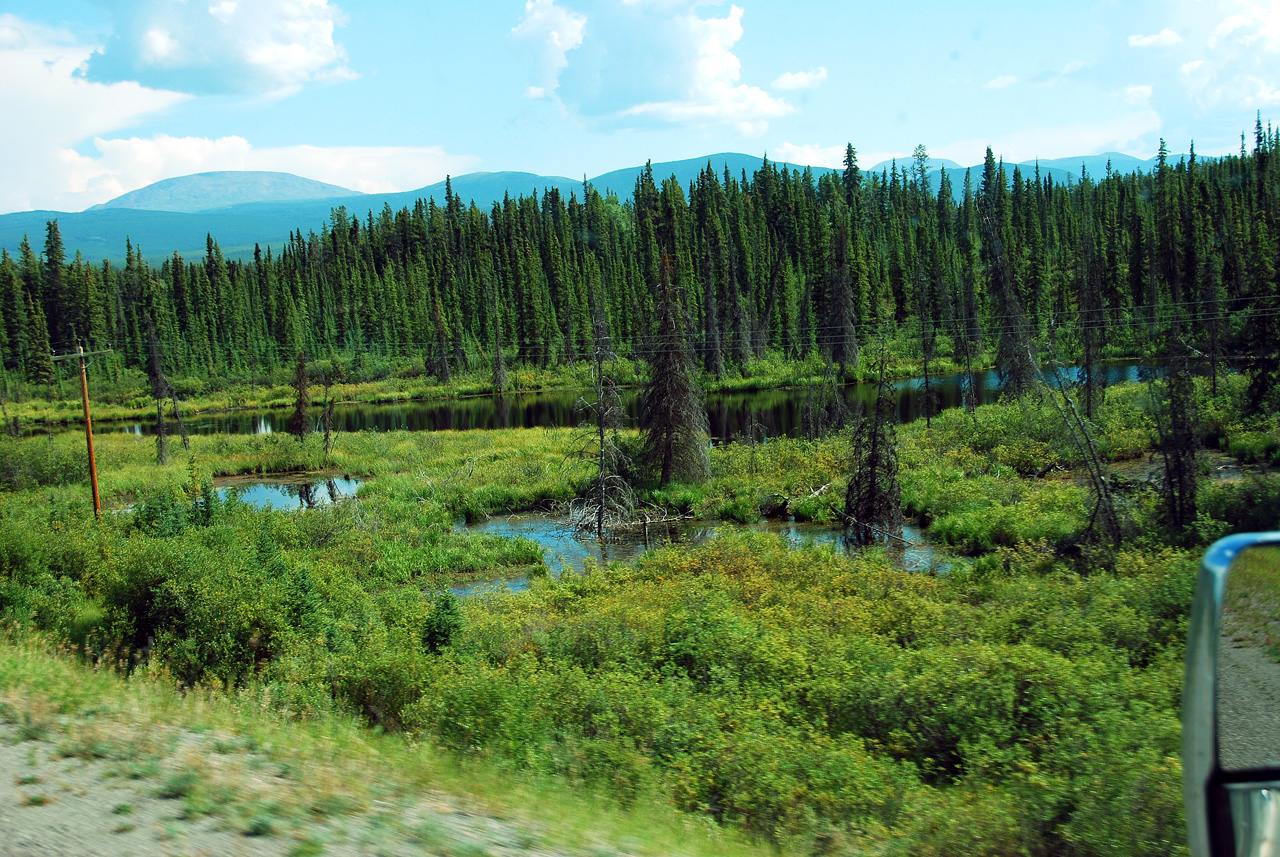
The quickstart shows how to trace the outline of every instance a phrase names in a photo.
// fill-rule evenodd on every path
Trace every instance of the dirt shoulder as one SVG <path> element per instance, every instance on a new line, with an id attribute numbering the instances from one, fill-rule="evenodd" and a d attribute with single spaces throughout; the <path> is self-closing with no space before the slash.
<path id="1" fill-rule="evenodd" d="M 0 725 L 0 829 L 0 855 L 83 855 L 87 857 L 123 857 L 129 855 L 353 855 L 357 854 L 556 855 L 572 853 L 539 846 L 539 834 L 500 819 L 476 814 L 440 793 L 345 804 L 340 795 L 330 795 L 327 803 L 307 799 L 323 797 L 280 763 L 237 744 L 235 738 L 170 729 L 122 741 L 84 723 L 66 723 L 66 729 L 35 736 L 14 723 Z"/>
<path id="2" fill-rule="evenodd" d="M 56 854 L 113 857 L 128 855 L 388 855 L 623 857 L 628 854 L 738 857 L 775 852 L 658 803 L 623 809 L 559 782 L 535 780 L 444 753 L 400 735 L 384 735 L 339 714 L 284 717 L 269 688 L 227 693 L 209 689 L 178 693 L 162 675 L 124 680 L 109 670 L 92 670 L 38 642 L 0 642 L 0 857 Z"/>

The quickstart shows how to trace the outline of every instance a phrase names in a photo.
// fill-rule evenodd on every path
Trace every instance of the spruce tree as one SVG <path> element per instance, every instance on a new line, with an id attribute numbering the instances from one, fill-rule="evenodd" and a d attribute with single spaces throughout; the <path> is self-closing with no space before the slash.
<path id="1" fill-rule="evenodd" d="M 640 426 L 645 459 L 658 464 L 660 484 L 665 486 L 673 479 L 696 482 L 706 478 L 709 472 L 708 425 L 701 391 L 694 375 L 694 361 L 689 345 L 683 307 L 670 279 L 670 265 L 664 257 L 660 263 L 657 302 L 657 328 L 646 358 L 649 365 L 647 381 L 641 397 Z"/>
<path id="2" fill-rule="evenodd" d="M 27 379 L 36 385 L 53 385 L 56 379 L 48 330 L 45 315 L 38 298 L 28 295 L 27 306 L 28 325 L 27 352 L 25 360 Z"/>
<path id="3" fill-rule="evenodd" d="M 46 221 L 45 258 L 43 268 L 43 292 L 41 296 L 48 326 L 50 339 L 58 348 L 73 349 L 73 316 L 84 309 L 74 299 L 68 288 L 65 251 L 57 220 Z M 83 325 L 74 332 L 83 334 Z"/>
<path id="4" fill-rule="evenodd" d="M 22 284 L 12 260 L 7 251 L 0 251 L 0 311 L 6 330 L 7 347 L 2 356 L 4 368 L 20 374 L 24 372 L 28 337 L 27 304 L 23 292 Z"/>

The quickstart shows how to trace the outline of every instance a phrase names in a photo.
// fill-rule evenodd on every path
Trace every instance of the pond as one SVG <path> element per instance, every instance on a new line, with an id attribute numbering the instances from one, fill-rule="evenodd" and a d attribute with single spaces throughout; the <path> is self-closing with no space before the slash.
<path id="1" fill-rule="evenodd" d="M 852 552 L 863 548 L 849 542 L 841 528 L 829 525 L 777 520 L 765 520 L 750 524 L 692 522 L 679 526 L 654 525 L 649 528 L 647 541 L 642 531 L 630 531 L 610 539 L 603 545 L 592 536 L 571 529 L 564 518 L 532 514 L 521 514 L 494 518 L 469 525 L 460 521 L 454 527 L 455 531 L 532 539 L 544 548 L 544 560 L 553 578 L 567 570 L 581 574 L 589 560 L 599 564 L 615 561 L 631 562 L 647 550 L 671 543 L 695 546 L 715 538 L 722 533 L 738 531 L 767 532 L 782 536 L 794 548 L 810 545 L 834 544 L 838 550 Z M 949 564 L 925 539 L 920 528 L 910 524 L 904 527 L 903 544 L 882 545 L 897 564 L 910 571 L 945 570 Z M 464 595 L 491 588 L 526 589 L 529 584 L 527 574 L 469 581 L 453 586 L 454 593 Z"/>
<path id="2" fill-rule="evenodd" d="M 341 476 L 311 473 L 296 474 L 277 474 L 265 477 L 259 475 L 214 478 L 213 485 L 223 500 L 233 493 L 240 501 L 261 507 L 285 511 L 314 508 L 355 496 L 357 490 L 364 480 Z"/>
<path id="3" fill-rule="evenodd" d="M 544 393 L 388 404 L 339 405 L 334 411 L 334 429 L 341 432 L 469 430 L 575 426 L 583 419 L 576 408 L 581 392 L 558 391 Z M 805 412 L 815 403 L 815 388 L 790 388 L 738 394 L 710 394 L 705 398 L 711 438 L 723 443 L 753 433 L 759 438 L 801 435 L 805 432 Z M 260 411 L 241 411 L 194 415 L 186 423 L 191 434 L 264 434 L 286 430 L 291 409 Z M 906 423 L 924 415 L 923 379 L 917 378 L 894 381 L 899 421 Z M 964 377 L 961 372 L 930 378 L 940 409 L 959 407 L 963 401 Z M 974 375 L 974 395 L 981 404 L 997 401 L 1001 389 L 996 371 L 985 371 Z M 1107 385 L 1141 379 L 1143 368 L 1135 361 L 1108 363 L 1104 371 Z M 870 406 L 875 394 L 873 383 L 859 383 L 841 387 L 841 394 L 849 407 Z M 95 432 L 155 433 L 154 421 L 100 422 L 95 422 Z M 637 390 L 626 390 L 622 398 L 631 426 L 639 421 L 639 396 Z M 319 409 L 313 409 L 312 415 L 318 427 Z M 1077 370 L 1066 370 L 1073 379 Z"/>

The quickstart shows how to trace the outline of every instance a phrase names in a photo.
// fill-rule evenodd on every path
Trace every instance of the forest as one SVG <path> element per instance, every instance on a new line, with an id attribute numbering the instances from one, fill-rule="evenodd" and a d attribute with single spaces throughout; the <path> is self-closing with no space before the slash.
<path id="1" fill-rule="evenodd" d="M 299 350 L 313 360 L 340 358 L 353 378 L 379 365 L 405 367 L 439 379 L 500 362 L 547 368 L 586 360 L 593 352 L 593 318 L 601 317 L 613 350 L 624 358 L 643 359 L 653 351 L 664 276 L 678 301 L 683 330 L 708 378 L 743 373 L 753 357 L 822 358 L 849 373 L 870 341 L 908 342 L 921 375 L 943 360 L 952 370 L 995 361 L 1003 372 L 1025 376 L 1027 351 L 1089 368 L 1105 356 L 1148 354 L 1163 347 L 1166 331 L 1211 363 L 1245 355 L 1262 391 L 1275 372 L 1280 135 L 1258 121 L 1252 149 L 1210 160 L 1162 158 L 1152 174 L 1086 176 L 1067 186 L 1015 167 L 1010 174 L 989 149 L 981 175 L 943 175 L 932 190 L 923 146 L 912 161 L 875 175 L 861 172 L 850 144 L 844 170 L 820 177 L 767 163 L 753 175 L 718 175 L 709 168 L 688 189 L 645 170 L 627 201 L 595 192 L 507 198 L 487 212 L 449 192 L 442 204 L 422 199 L 413 208 L 360 215 L 337 208 L 326 227 L 242 260 L 224 258 L 213 235 L 200 261 L 174 256 L 155 269 L 130 245 L 124 267 L 66 256 L 55 221 L 49 221 L 42 254 L 28 242 L 0 257 L 0 347 L 7 384 L 47 385 L 55 378 L 50 353 L 113 348 L 107 371 L 161 369 L 171 377 L 202 379 L 199 390 L 292 364 Z"/>
<path id="2" fill-rule="evenodd" d="M 1103 175 L 1064 185 L 1006 168 L 989 152 L 982 175 L 928 177 L 925 149 L 903 167 L 864 175 L 850 145 L 844 171 L 820 178 L 768 164 L 751 176 L 704 174 L 689 189 L 643 172 L 629 201 L 596 193 L 507 200 L 487 213 L 454 197 L 363 218 L 337 209 L 326 228 L 245 260 L 225 259 L 211 235 L 205 259 L 149 265 L 132 245 L 123 268 L 67 258 L 52 220 L 40 255 L 28 243 L 0 259 L 4 405 L 25 416 L 55 413 L 60 351 L 112 349 L 94 363 L 94 406 L 114 415 L 205 405 L 230 386 L 259 384 L 295 407 L 289 432 L 184 436 L 101 434 L 96 451 L 104 510 L 95 517 L 81 434 L 55 430 L 0 434 L 0 723 L 86 759 L 106 760 L 194 818 L 212 818 L 248 836 L 275 830 L 324 853 L 317 831 L 345 813 L 462 780 L 551 796 L 584 820 L 619 812 L 626 832 L 576 854 L 757 853 L 853 855 L 1184 855 L 1178 711 L 1187 616 L 1199 553 L 1227 533 L 1280 527 L 1280 165 L 1280 135 L 1260 123 L 1237 157 L 1162 159 L 1153 174 Z M 583 390 L 581 427 L 334 433 L 315 405 L 412 378 L 433 394 L 500 393 L 534 380 Z M 163 751 L 122 734 L 173 709 L 192 719 L 231 710 L 210 732 L 225 754 L 277 760 L 280 793 L 305 761 L 287 748 L 316 746 L 341 731 L 343 753 L 378 753 L 377 767 L 339 786 L 238 799 L 205 759 L 166 780 Z M 647 515 L 720 528 L 701 546 L 673 539 L 631 561 L 553 568 L 536 542 L 472 531 L 471 522 L 534 511 L 599 540 Z M 715 385 L 798 381 L 811 385 L 802 435 L 708 444 L 698 396 Z M 890 403 L 890 375 L 930 377 L 990 367 L 1002 378 L 1001 401 L 932 410 L 901 426 Z M 356 497 L 302 511 L 259 508 L 221 480 L 287 473 L 360 476 Z M 749 528 L 763 520 L 819 522 L 848 534 L 841 544 L 796 543 Z M 899 550 L 904 519 L 919 527 L 939 558 L 921 570 L 906 570 Z M 1142 380 L 1107 386 L 1099 367 L 1119 356 L 1143 362 Z M 642 386 L 639 425 L 618 420 L 617 387 Z M 868 407 L 842 409 L 841 385 L 858 378 L 875 384 Z M 522 575 L 528 589 L 468 585 Z M 151 768 L 128 767 L 140 751 L 157 756 Z"/>

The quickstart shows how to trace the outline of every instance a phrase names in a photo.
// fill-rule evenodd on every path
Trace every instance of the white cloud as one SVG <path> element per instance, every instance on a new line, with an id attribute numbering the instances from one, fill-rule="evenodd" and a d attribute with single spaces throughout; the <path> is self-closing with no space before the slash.
<path id="1" fill-rule="evenodd" d="M 825 147 L 817 144 L 798 145 L 788 142 L 784 142 L 773 150 L 772 156 L 776 160 L 788 164 L 842 168 L 846 150 L 846 145 L 829 146 Z"/>
<path id="2" fill-rule="evenodd" d="M 828 74 L 826 67 L 820 67 L 808 72 L 786 72 L 773 81 L 772 86 L 777 89 L 788 90 L 799 90 L 817 87 L 827 80 Z"/>
<path id="3" fill-rule="evenodd" d="M 1146 103 L 1150 98 L 1153 92 L 1153 87 L 1149 85 L 1131 85 L 1125 88 L 1125 99 L 1131 103 L 1138 104 Z"/>
<path id="4" fill-rule="evenodd" d="M 1086 64 L 1082 59 L 1074 59 L 1061 69 L 1060 75 L 1066 75 L 1071 74 L 1084 68 Z"/>
<path id="5" fill-rule="evenodd" d="M 106 84 L 88 81 L 79 73 L 95 50 L 62 32 L 26 22 L 11 15 L 0 15 L 0 37 L 7 49 L 0 50 L 0 98 L 13 127 L 22 127 L 22 133 L 0 133 L 0 163 L 21 166 L 0 171 L 0 211 L 43 209 L 77 211 L 164 178 L 212 170 L 262 170 L 285 171 L 363 191 L 409 190 L 475 167 L 478 159 L 450 154 L 438 147 L 331 147 L 293 146 L 257 149 L 241 137 L 204 138 L 167 136 L 111 138 L 114 133 L 192 97 L 183 93 L 151 89 L 132 82 Z M 75 148 L 90 139 L 94 146 L 87 154 Z"/>
<path id="6" fill-rule="evenodd" d="M 79 43 L 68 34 L 7 15 L 0 15 L 0 32 L 7 49 L 0 51 L 0 104 L 4 105 L 10 132 L 0 134 L 0 162 L 10 166 L 0 172 L 0 212 L 36 208 L 59 208 L 74 204 L 74 195 L 67 197 L 69 179 L 63 173 L 63 157 L 61 153 L 87 139 L 133 125 L 142 118 L 164 110 L 189 98 L 184 93 L 151 89 L 132 82 L 104 84 L 87 81 L 78 73 L 95 49 Z"/>
<path id="7" fill-rule="evenodd" d="M 1280 105 L 1280 91 L 1271 82 L 1258 78 L 1251 77 L 1247 79 L 1251 86 L 1249 91 L 1246 95 L 1248 105 L 1262 107 L 1267 106 Z"/>
<path id="8" fill-rule="evenodd" d="M 235 0 L 222 0 L 222 2 L 215 3 L 210 5 L 208 10 L 210 15 L 219 20 L 227 21 L 233 17 L 236 11 L 238 4 Z"/>
<path id="9" fill-rule="evenodd" d="M 587 17 L 556 5 L 555 0 L 526 0 L 524 16 L 511 33 L 518 38 L 533 40 L 539 44 L 538 67 L 536 74 L 538 84 L 529 87 L 525 94 L 532 98 L 548 97 L 554 94 L 558 86 L 559 73 L 568 65 L 567 53 L 582 44 L 587 23 Z"/>
<path id="10" fill-rule="evenodd" d="M 1149 47 L 1170 47 L 1182 43 L 1182 37 L 1176 32 L 1166 27 L 1158 33 L 1149 35 L 1129 35 L 1128 44 L 1132 47 L 1144 48 Z"/>
<path id="11" fill-rule="evenodd" d="M 15 23 L 0 23 L 0 50 L 17 50 L 26 47 L 27 43 L 26 38 L 22 30 Z M 8 16 L 10 20 L 15 20 Z"/>
<path id="12" fill-rule="evenodd" d="M 145 33 L 142 40 L 142 57 L 145 62 L 154 63 L 163 63 L 172 57 L 179 48 L 178 44 L 167 31 L 159 28 L 153 28 Z"/>
<path id="13" fill-rule="evenodd" d="M 1228 16 L 1218 24 L 1208 39 L 1208 47 L 1215 48 L 1223 43 L 1232 42 L 1245 47 L 1259 47 L 1271 52 L 1280 51 L 1280 5 L 1244 3 L 1239 5 L 1241 10 Z"/>
<path id="14" fill-rule="evenodd" d="M 1013 75 L 1003 75 L 992 79 L 985 84 L 983 88 L 990 89 L 1004 89 L 1018 82 L 1019 78 Z"/>
<path id="15" fill-rule="evenodd" d="M 1180 66 L 1182 82 L 1191 96 L 1203 109 L 1221 105 L 1254 109 L 1276 105 L 1277 55 L 1280 51 L 1280 3 L 1262 4 L 1227 0 L 1217 5 L 1221 19 L 1209 32 L 1200 55 Z"/>
<path id="16" fill-rule="evenodd" d="M 477 157 L 452 155 L 440 147 L 320 147 L 308 145 L 256 148 L 240 136 L 216 138 L 158 136 L 147 138 L 94 139 L 95 155 L 81 155 L 67 148 L 58 153 L 64 185 L 61 198 L 78 202 L 77 209 L 99 203 L 162 179 L 202 172 L 229 170 L 274 171 L 287 172 L 365 192 L 389 192 L 411 190 L 476 167 Z"/>
<path id="17" fill-rule="evenodd" d="M 358 76 L 347 64 L 346 50 L 334 38 L 336 28 L 346 21 L 342 11 L 325 0 L 256 0 L 252 4 L 225 0 L 211 3 L 182 1 L 146 0 L 116 5 L 117 20 L 113 22 L 114 33 L 101 52 L 89 61 L 88 77 L 103 82 L 129 80 L 196 93 L 220 92 L 289 94 L 308 82 L 345 80 Z"/>
<path id="18" fill-rule="evenodd" d="M 675 22 L 692 48 L 694 64 L 682 97 L 668 100 L 644 102 L 623 110 L 621 115 L 628 117 L 651 117 L 667 122 L 685 124 L 734 123 L 741 132 L 757 135 L 767 130 L 767 120 L 794 113 L 794 108 L 783 99 L 775 98 L 761 88 L 741 83 L 741 62 L 731 49 L 742 36 L 742 9 L 734 4 L 725 18 L 702 19 L 692 13 L 678 17 Z"/>

